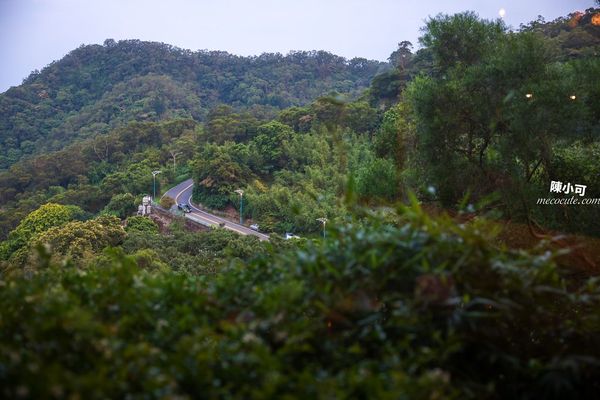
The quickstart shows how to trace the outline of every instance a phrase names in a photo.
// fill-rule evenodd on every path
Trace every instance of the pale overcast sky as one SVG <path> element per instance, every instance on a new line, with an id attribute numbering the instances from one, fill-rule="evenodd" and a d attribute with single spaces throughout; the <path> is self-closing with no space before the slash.
<path id="1" fill-rule="evenodd" d="M 40 69 L 82 44 L 102 44 L 106 38 L 121 39 L 137 39 L 163 42 L 191 50 L 221 50 L 240 55 L 254 55 L 266 52 L 286 53 L 290 50 L 326 50 L 342 56 L 386 60 L 399 41 L 409 40 L 416 44 L 424 20 L 441 12 L 449 14 L 472 9 L 485 18 L 498 18 L 500 8 L 506 10 L 505 19 L 508 25 L 515 28 L 542 15 L 548 20 L 594 6 L 594 0 L 329 0 L 214 0 L 0 0 L 0 92 L 19 84 L 33 69 Z"/>

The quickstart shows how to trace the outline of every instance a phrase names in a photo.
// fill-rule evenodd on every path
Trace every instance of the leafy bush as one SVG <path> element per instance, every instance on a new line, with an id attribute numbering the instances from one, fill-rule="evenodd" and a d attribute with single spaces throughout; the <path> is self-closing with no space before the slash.
<path id="1" fill-rule="evenodd" d="M 7 241 L 3 242 L 0 246 L 0 259 L 7 260 L 13 253 L 22 248 L 33 238 L 51 228 L 60 226 L 84 214 L 83 210 L 75 206 L 68 206 L 51 203 L 46 203 L 25 217 L 15 229 L 10 233 Z"/>
<path id="2" fill-rule="evenodd" d="M 397 174 L 397 171 L 392 161 L 385 159 L 376 158 L 360 168 L 358 174 L 356 181 L 356 189 L 357 193 L 361 198 L 372 199 L 384 199 L 391 200 L 395 199 L 400 191 L 400 181 Z"/>
<path id="3" fill-rule="evenodd" d="M 265 243 L 257 241 L 256 237 L 239 235 L 231 231 L 223 229 L 215 229 L 207 231 L 192 232 L 186 231 L 180 223 L 174 222 L 169 227 L 170 235 L 158 235 L 148 230 L 128 230 L 128 234 L 122 246 L 123 250 L 128 254 L 134 254 L 146 249 L 150 249 L 156 253 L 160 262 L 169 266 L 173 271 L 193 275 L 203 275 L 212 274 L 224 268 L 235 258 L 248 260 L 265 252 Z"/>
<path id="4" fill-rule="evenodd" d="M 55 255 L 64 256 L 74 260 L 81 260 L 85 258 L 90 258 L 92 255 L 97 254 L 107 246 L 116 246 L 122 243 L 125 236 L 125 232 L 119 219 L 113 216 L 101 216 L 91 220 L 83 222 L 79 221 L 73 221 L 61 226 L 51 228 L 36 237 L 32 244 L 33 247 L 42 244 L 49 246 Z"/>
<path id="5" fill-rule="evenodd" d="M 165 196 L 160 199 L 160 206 L 166 209 L 170 209 L 174 204 L 175 206 L 175 200 L 172 198 L 168 196 Z"/>
<path id="6" fill-rule="evenodd" d="M 199 194 L 194 197 L 194 200 L 201 204 L 203 206 L 209 209 L 218 210 L 224 209 L 231 204 L 231 200 L 232 196 L 225 194 L 216 194 L 200 193 L 199 192 L 194 189 L 194 193 L 199 193 Z"/>
<path id="7" fill-rule="evenodd" d="M 134 259 L 115 253 L 107 264 L 81 272 L 77 269 L 52 266 L 31 276 L 1 281 L 0 302 L 0 389 L 4 397 L 76 397 L 349 398 L 592 398 L 599 389 L 600 338 L 596 333 L 600 322 L 600 285 L 597 278 L 573 280 L 565 277 L 546 251 L 530 253 L 494 249 L 480 222 L 470 226 L 456 225 L 448 219 L 430 219 L 415 206 L 382 218 L 365 215 L 361 223 L 351 221 L 329 231 L 327 240 L 294 250 L 280 251 L 247 263 L 236 263 L 214 279 L 199 279 L 190 275 L 140 270 L 138 263 L 153 265 L 153 253 L 141 252 Z M 51 256 L 43 253 L 41 261 Z"/>
<path id="8" fill-rule="evenodd" d="M 121 193 L 113 196 L 110 201 L 104 209 L 104 212 L 112 214 L 122 219 L 125 219 L 137 210 L 136 198 L 130 193 Z"/>
<path id="9" fill-rule="evenodd" d="M 421 74 L 410 83 L 405 94 L 414 112 L 418 155 L 417 181 L 434 186 L 438 192 L 438 199 L 446 206 L 453 206 L 469 191 L 476 200 L 495 192 L 500 194 L 499 203 L 506 216 L 512 219 L 529 220 L 538 198 L 547 195 L 549 182 L 564 176 L 591 187 L 598 175 L 592 166 L 598 163 L 593 154 L 598 142 L 600 87 L 592 77 L 600 74 L 600 62 L 595 58 L 557 62 L 554 42 L 528 30 L 509 34 L 502 22 L 482 20 L 471 12 L 451 16 L 440 15 L 428 21 L 421 41 L 433 55 L 434 69 L 430 75 Z M 544 219 L 554 228 L 597 234 L 598 230 L 584 220 L 593 220 L 592 206 L 572 218 L 559 218 L 563 207 L 546 207 L 541 213 L 551 214 Z M 544 195 L 531 188 L 545 187 Z M 573 147 L 572 151 L 564 152 L 559 149 Z"/>
<path id="10" fill-rule="evenodd" d="M 555 172 L 554 180 L 566 183 L 587 185 L 584 198 L 600 198 L 600 165 L 597 161 L 600 157 L 600 142 L 586 144 L 577 142 L 570 146 L 557 146 L 556 152 L 552 167 Z M 565 207 L 538 205 L 534 211 L 535 215 L 546 225 L 553 228 L 575 232 L 581 232 L 600 237 L 600 207 L 596 205 Z M 548 196 L 549 181 L 540 186 L 538 197 Z"/>
<path id="11" fill-rule="evenodd" d="M 133 232 L 137 232 L 158 233 L 158 227 L 156 223 L 150 219 L 146 217 L 140 216 L 132 216 L 127 219 L 125 229 L 127 233 Z"/>

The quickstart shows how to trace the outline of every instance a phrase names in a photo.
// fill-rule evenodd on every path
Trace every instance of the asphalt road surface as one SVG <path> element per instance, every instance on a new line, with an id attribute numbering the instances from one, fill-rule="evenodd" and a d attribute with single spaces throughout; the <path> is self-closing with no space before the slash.
<path id="1" fill-rule="evenodd" d="M 243 235 L 252 235 L 256 236 L 261 240 L 269 240 L 269 236 L 265 234 L 254 231 L 247 227 L 209 213 L 202 210 L 193 204 L 191 200 L 193 188 L 193 180 L 189 179 L 168 190 L 164 195 L 173 198 L 177 204 L 188 204 L 193 211 L 185 214 L 185 217 L 206 226 L 213 226 L 217 227 L 221 224 L 225 224 L 222 227 Z"/>

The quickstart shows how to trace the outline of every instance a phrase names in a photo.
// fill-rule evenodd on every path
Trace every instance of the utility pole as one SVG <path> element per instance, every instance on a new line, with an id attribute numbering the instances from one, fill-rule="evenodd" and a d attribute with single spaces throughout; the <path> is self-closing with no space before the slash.
<path id="1" fill-rule="evenodd" d="M 318 218 L 317 221 L 321 222 L 323 226 L 323 238 L 325 239 L 326 232 L 325 229 L 326 224 L 328 220 L 328 219 L 324 217 L 322 218 Z"/>
<path id="2" fill-rule="evenodd" d="M 181 154 L 181 153 L 174 150 L 169 150 L 169 152 L 171 155 L 173 159 L 173 172 L 175 176 L 176 170 L 176 157 Z"/>
<path id="3" fill-rule="evenodd" d="M 240 225 L 244 224 L 243 223 L 243 197 L 244 191 L 240 189 L 238 189 L 234 192 L 240 195 Z"/>
<path id="4" fill-rule="evenodd" d="M 156 175 L 160 174 L 162 172 L 159 170 L 154 170 L 156 171 L 152 171 L 153 179 L 153 200 L 155 199 L 156 195 Z"/>

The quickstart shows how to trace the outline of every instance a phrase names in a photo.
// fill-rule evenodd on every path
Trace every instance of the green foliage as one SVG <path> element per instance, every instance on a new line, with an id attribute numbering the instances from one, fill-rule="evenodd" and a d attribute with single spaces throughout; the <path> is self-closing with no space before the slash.
<path id="1" fill-rule="evenodd" d="M 304 133 L 310 131 L 314 117 L 308 107 L 291 107 L 281 111 L 279 115 L 279 121 L 293 128 L 294 132 L 302 132 Z"/>
<path id="2" fill-rule="evenodd" d="M 380 104 L 384 106 L 389 106 L 399 100 L 400 94 L 406 86 L 409 80 L 409 76 L 405 71 L 394 69 L 375 76 L 372 81 L 369 91 L 371 105 L 376 106 Z"/>
<path id="3" fill-rule="evenodd" d="M 501 192 L 503 210 L 513 218 L 529 219 L 537 198 L 547 195 L 549 182 L 561 176 L 554 153 L 556 148 L 584 139 L 588 145 L 596 141 L 600 122 L 597 113 L 600 88 L 589 74 L 600 71 L 600 63 L 596 58 L 558 64 L 550 43 L 538 34 L 530 32 L 504 33 L 498 23 L 478 20 L 473 14 L 451 16 L 439 17 L 429 22 L 423 40 L 435 54 L 440 75 L 417 77 L 409 86 L 408 97 L 414 110 L 418 141 L 420 181 L 436 187 L 439 198 L 445 206 L 455 204 L 468 190 L 476 199 L 495 191 Z M 557 224 L 556 213 L 548 209 L 549 213 L 537 213 L 546 223 L 562 229 L 574 229 L 589 233 L 595 232 L 595 227 L 583 218 L 576 218 L 581 224 L 576 227 L 565 217 L 562 224 Z M 585 175 L 571 178 L 585 185 Z M 455 44 L 452 38 L 457 34 L 459 38 Z M 445 46 L 446 41 L 452 41 L 453 46 Z"/>
<path id="4" fill-rule="evenodd" d="M 262 229 L 282 233 L 289 232 L 306 233 L 319 231 L 319 223 L 315 220 L 324 216 L 331 218 L 343 215 L 345 211 L 339 200 L 344 192 L 347 177 L 354 169 L 354 164 L 349 165 L 348 159 L 355 159 L 350 154 L 353 149 L 363 149 L 368 139 L 349 134 L 337 136 L 325 131 L 292 136 L 289 140 L 283 142 L 282 158 L 287 161 L 284 168 L 274 172 L 270 187 L 259 180 L 254 180 L 250 183 L 244 196 L 248 201 L 246 209 L 250 212 L 253 220 L 259 223 Z"/>
<path id="5" fill-rule="evenodd" d="M 168 196 L 163 196 L 160 200 L 160 206 L 168 210 L 175 205 L 175 200 L 172 198 Z"/>
<path id="6" fill-rule="evenodd" d="M 359 197 L 365 199 L 378 199 L 395 200 L 400 192 L 400 182 L 395 165 L 391 160 L 376 158 L 367 163 L 360 168 L 357 174 L 356 181 L 356 192 Z"/>
<path id="7" fill-rule="evenodd" d="M 275 183 L 267 190 L 261 191 L 254 187 L 250 188 L 245 196 L 247 197 L 253 220 L 258 222 L 262 230 L 280 233 L 291 232 L 318 232 L 320 225 L 317 219 L 326 216 L 330 217 L 336 214 L 342 214 L 344 209 L 337 207 L 336 193 L 317 189 L 309 179 L 301 185 L 294 186 L 284 183 L 286 178 L 299 181 L 299 177 L 288 176 L 279 178 L 279 183 Z M 318 171 L 312 171 L 317 175 Z"/>
<path id="8" fill-rule="evenodd" d="M 189 151 L 179 151 L 178 165 L 183 166 L 177 172 L 185 172 L 195 146 L 198 133 L 197 124 L 190 120 L 172 120 L 159 123 L 135 123 L 114 130 L 107 134 L 69 146 L 63 150 L 19 162 L 8 171 L 0 173 L 0 199 L 5 205 L 0 212 L 2 238 L 7 236 L 9 230 L 15 227 L 20 218 L 36 208 L 40 203 L 51 202 L 77 205 L 89 212 L 96 213 L 102 210 L 114 195 L 125 193 L 140 194 L 151 193 L 153 188 L 151 171 L 168 162 L 172 167 L 172 158 L 169 150 L 190 145 Z M 162 168 L 165 172 L 156 183 L 159 188 L 161 180 L 176 179 L 170 172 L 172 168 Z"/>
<path id="9" fill-rule="evenodd" d="M 34 248 L 41 244 L 48 245 L 55 256 L 64 257 L 74 260 L 79 261 L 90 258 L 108 246 L 116 246 L 122 243 L 125 236 L 125 231 L 121 225 L 121 221 L 117 217 L 111 216 L 101 216 L 95 219 L 82 222 L 80 221 L 73 221 L 61 226 L 55 226 L 36 236 L 32 244 Z"/>
<path id="10" fill-rule="evenodd" d="M 11 167 L 0 174 L 0 234 L 4 237 L 21 220 L 0 249 L 0 325 L 0 396 L 11 398 L 196 398 L 592 398 L 598 391 L 600 287 L 596 278 L 577 277 L 555 264 L 554 255 L 542 246 L 527 253 L 494 247 L 497 242 L 480 219 L 460 225 L 445 217 L 431 219 L 416 204 L 393 212 L 386 206 L 406 194 L 404 186 L 434 186 L 442 203 L 452 205 L 468 191 L 478 200 L 499 189 L 507 216 L 539 219 L 549 226 L 599 235 L 597 207 L 567 210 L 534 205 L 532 199 L 547 195 L 549 179 L 588 185 L 587 197 L 596 197 L 599 185 L 600 63 L 594 56 L 597 29 L 590 24 L 591 10 L 570 21 L 538 22 L 520 32 L 508 32 L 502 22 L 481 20 L 473 12 L 429 19 L 419 49 L 414 55 L 409 42 L 401 42 L 386 67 L 364 59 L 344 60 L 325 52 L 268 54 L 250 59 L 221 52 L 189 52 L 159 44 L 130 41 L 81 48 L 0 96 L 0 167 Z M 244 214 L 265 231 L 299 233 L 306 239 L 286 241 L 274 234 L 267 243 L 223 229 L 188 233 L 180 217 L 159 228 L 150 218 L 127 217 L 125 230 L 116 217 L 106 215 L 82 222 L 84 211 L 129 216 L 135 209 L 134 196 L 152 191 L 152 170 L 163 170 L 156 183 L 166 188 L 192 175 L 195 200 L 213 209 L 239 208 L 237 189 L 244 189 Z M 327 240 L 310 239 L 321 235 L 320 217 L 328 218 Z M 361 211 L 354 199 L 386 211 Z M 168 209 L 175 201 L 165 196 L 160 203 Z M 354 101 L 376 72 L 367 92 Z"/>
<path id="11" fill-rule="evenodd" d="M 51 265 L 32 276 L 3 280 L 0 295 L 2 329 L 0 333 L 1 390 L 4 397 L 13 398 L 19 394 L 41 399 L 57 393 L 64 397 L 110 397 L 345 398 L 493 398 L 592 398 L 598 390 L 598 336 L 600 288 L 596 277 L 575 281 L 564 278 L 548 253 L 511 252 L 494 248 L 479 226 L 458 226 L 447 219 L 430 219 L 416 207 L 402 210 L 402 216 L 390 214 L 384 220 L 397 220 L 398 227 L 371 216 L 360 225 L 353 223 L 329 230 L 329 240 L 306 248 L 275 252 L 272 256 L 233 266 L 215 279 L 201 279 L 152 267 L 159 252 L 141 251 L 131 258 L 118 253 L 104 256 L 102 264 L 83 271 Z M 183 241 L 192 249 L 203 240 Z"/>
<path id="12" fill-rule="evenodd" d="M 482 20 L 473 12 L 465 12 L 450 16 L 442 14 L 428 20 L 423 31 L 423 36 L 419 38 L 420 43 L 431 50 L 435 64 L 440 73 L 444 73 L 458 64 L 464 66 L 476 65 L 486 54 L 494 51 L 498 41 L 507 28 L 501 20 L 492 21 Z"/>
<path id="13" fill-rule="evenodd" d="M 147 253 L 145 257 L 147 264 L 167 265 L 173 271 L 193 275 L 212 275 L 229 265 L 233 259 L 238 258 L 247 260 L 265 253 L 265 243 L 259 242 L 255 236 L 243 236 L 224 229 L 215 229 L 205 232 L 188 232 L 176 223 L 169 225 L 171 235 L 157 235 L 154 230 L 148 229 L 144 226 L 143 230 L 126 228 L 128 233 L 122 247 L 127 254 L 138 254 L 142 251 L 152 251 L 155 256 L 150 260 Z"/>
<path id="14" fill-rule="evenodd" d="M 258 120 L 248 113 L 237 114 L 232 107 L 225 105 L 220 105 L 210 111 L 207 117 L 205 135 L 207 140 L 221 144 L 227 141 L 246 141 L 255 136 L 258 124 Z"/>
<path id="15" fill-rule="evenodd" d="M 192 52 L 165 44 L 135 40 L 123 40 L 102 45 L 81 46 L 39 72 L 32 73 L 22 85 L 11 89 L 0 95 L 0 169 L 9 167 L 24 157 L 37 153 L 60 149 L 78 140 L 89 138 L 134 121 L 159 121 L 175 118 L 191 118 L 203 121 L 211 109 L 221 104 L 249 110 L 256 114 L 275 114 L 278 109 L 307 103 L 324 94 L 334 91 L 355 95 L 368 86 L 370 79 L 385 64 L 360 58 L 348 60 L 323 51 L 304 52 L 296 51 L 284 56 L 280 54 L 265 54 L 255 57 L 241 57 L 218 51 L 202 51 Z M 208 130 L 234 136 L 245 131 L 226 121 L 209 118 Z M 237 138 L 223 137 L 223 141 Z"/>
<path id="16" fill-rule="evenodd" d="M 374 139 L 373 147 L 377 155 L 393 160 L 398 170 L 402 170 L 407 165 L 408 151 L 415 139 L 414 129 L 415 129 L 410 113 L 410 105 L 406 102 L 401 102 L 396 105 L 385 112 L 381 125 Z"/>
<path id="17" fill-rule="evenodd" d="M 560 144 L 556 145 L 552 162 L 552 170 L 556 172 L 555 179 L 564 183 L 579 184 L 587 185 L 585 198 L 600 198 L 600 165 L 597 161 L 600 156 L 600 142 L 589 144 L 576 142 L 568 146 Z M 573 231 L 583 231 L 600 238 L 600 227 L 597 223 L 600 219 L 600 208 L 596 205 L 585 205 L 574 207 L 550 207 L 546 205 L 539 205 L 532 209 L 532 213 L 538 220 L 543 221 L 552 228 Z M 541 183 L 539 191 L 547 194 L 549 187 L 549 183 L 545 184 Z"/>
<path id="18" fill-rule="evenodd" d="M 345 104 L 339 96 L 334 95 L 319 98 L 311 104 L 311 109 L 315 116 L 317 122 L 324 125 L 330 130 L 337 126 L 339 126 L 345 116 Z"/>
<path id="19" fill-rule="evenodd" d="M 235 190 L 245 186 L 252 176 L 252 172 L 248 166 L 250 154 L 247 145 L 228 142 L 221 146 L 212 144 L 206 145 L 201 153 L 194 161 L 192 165 L 195 183 L 194 190 L 194 200 L 210 208 L 221 209 L 228 205 Z"/>
<path id="20" fill-rule="evenodd" d="M 142 160 L 144 161 L 129 164 L 126 169 L 107 175 L 102 181 L 101 186 L 102 190 L 112 193 L 116 193 L 129 192 L 139 194 L 152 193 L 154 184 L 152 172 L 157 167 L 156 163 L 148 159 Z M 157 178 L 156 185 L 156 189 L 159 194 L 160 191 L 160 182 Z"/>
<path id="21" fill-rule="evenodd" d="M 132 216 L 128 218 L 127 217 L 125 229 L 127 233 L 135 232 L 154 233 L 158 233 L 158 227 L 154 221 L 147 217 L 141 216 Z"/>
<path id="22" fill-rule="evenodd" d="M 369 138 L 377 127 L 379 118 L 377 112 L 365 102 L 346 103 L 341 97 L 332 95 L 318 99 L 308 107 L 290 109 L 281 113 L 279 119 L 283 122 L 272 121 L 258 126 L 252 139 L 247 143 L 206 144 L 192 164 L 195 180 L 194 199 L 207 207 L 221 209 L 231 205 L 239 210 L 239 202 L 234 190 L 244 189 L 244 211 L 266 231 L 307 233 L 321 230 L 316 219 L 325 216 L 332 218 L 345 214 L 344 208 L 338 203 L 350 174 L 360 174 L 362 194 L 364 198 L 393 200 L 399 193 L 399 175 L 390 162 L 370 159 L 361 169 L 359 151 L 373 155 Z M 301 121 L 310 122 L 310 130 L 306 132 L 295 132 L 292 128 L 304 129 Z M 377 178 L 377 188 L 370 188 L 371 178 Z M 405 128 L 398 121 L 398 130 Z"/>
<path id="23" fill-rule="evenodd" d="M 346 105 L 346 113 L 345 124 L 347 128 L 356 133 L 372 135 L 379 123 L 379 117 L 376 109 L 372 108 L 367 102 L 361 101 L 350 103 Z"/>
<path id="24" fill-rule="evenodd" d="M 398 44 L 398 49 L 391 53 L 388 59 L 391 64 L 395 67 L 403 70 L 408 69 L 412 60 L 413 56 L 412 52 L 413 44 L 409 41 L 403 41 Z"/>
<path id="25" fill-rule="evenodd" d="M 286 168 L 283 143 L 291 138 L 294 132 L 289 126 L 276 121 L 272 121 L 258 127 L 257 134 L 250 143 L 251 160 L 249 160 L 252 165 L 263 174 L 267 174 L 271 171 Z"/>
<path id="26" fill-rule="evenodd" d="M 55 227 L 59 227 L 76 218 L 82 216 L 83 212 L 79 207 L 73 206 L 66 206 L 52 203 L 48 203 L 41 206 L 36 210 L 27 215 L 13 231 L 9 235 L 7 241 L 3 242 L 0 248 L 0 253 L 1 259 L 7 260 L 14 252 L 27 245 L 33 238 L 50 229 Z"/>
<path id="27" fill-rule="evenodd" d="M 137 210 L 137 205 L 135 196 L 130 193 L 123 193 L 121 194 L 117 194 L 112 197 L 110 201 L 104 209 L 103 212 L 115 215 L 121 219 L 125 219 Z"/>
<path id="28" fill-rule="evenodd" d="M 596 21 L 595 25 L 591 20 L 600 12 L 600 8 L 589 8 L 584 11 L 576 11 L 566 16 L 561 16 L 550 22 L 546 22 L 543 17 L 539 16 L 538 19 L 520 27 L 521 31 L 526 31 L 539 33 L 551 39 L 554 45 L 558 48 L 561 58 L 565 60 L 572 59 L 592 57 L 597 57 L 600 50 L 600 27 Z"/>

